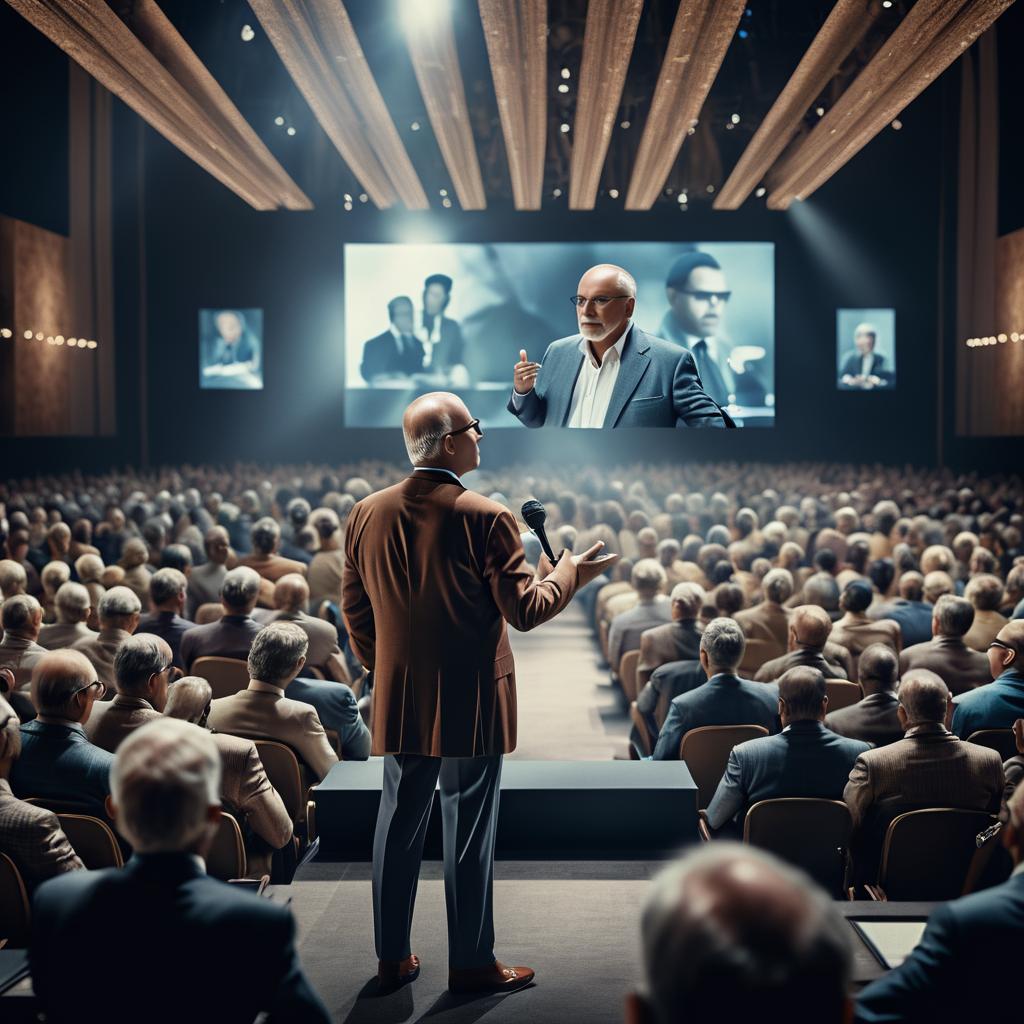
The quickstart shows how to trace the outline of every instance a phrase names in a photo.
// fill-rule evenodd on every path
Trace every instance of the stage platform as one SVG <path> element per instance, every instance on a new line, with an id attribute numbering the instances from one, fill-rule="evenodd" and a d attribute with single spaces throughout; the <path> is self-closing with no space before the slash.
<path id="1" fill-rule="evenodd" d="M 683 762 L 586 761 L 505 761 L 503 768 L 496 853 L 498 857 L 548 860 L 635 857 L 657 858 L 697 840 L 697 788 Z M 373 834 L 382 786 L 383 759 L 373 758 L 366 762 L 341 762 L 333 767 L 323 782 L 314 790 L 320 860 L 364 861 L 371 859 Z M 424 855 L 431 859 L 441 856 L 440 800 L 435 794 Z"/>

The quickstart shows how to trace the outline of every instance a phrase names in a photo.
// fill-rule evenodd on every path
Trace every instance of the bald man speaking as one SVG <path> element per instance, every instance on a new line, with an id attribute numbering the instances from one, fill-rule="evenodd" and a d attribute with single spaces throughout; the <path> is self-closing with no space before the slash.
<path id="1" fill-rule="evenodd" d="M 410 926 L 423 847 L 435 786 L 439 781 L 449 936 L 449 988 L 456 992 L 503 992 L 529 985 L 534 972 L 526 967 L 507 967 L 495 959 L 492 914 L 493 859 L 502 756 L 516 745 L 516 698 L 514 664 L 505 623 L 525 632 L 559 614 L 577 589 L 595 579 L 617 556 L 594 561 L 601 543 L 576 556 L 563 553 L 554 567 L 542 560 L 537 580 L 528 566 L 515 519 L 506 507 L 465 488 L 459 477 L 479 466 L 480 424 L 456 395 L 439 392 L 418 397 L 405 412 L 402 431 L 413 470 L 407 479 L 357 502 L 347 522 L 342 606 L 353 651 L 374 676 L 372 754 L 384 756 L 383 788 L 373 847 L 373 905 L 380 988 L 389 991 L 417 978 L 420 960 L 410 949 Z"/>
<path id="2" fill-rule="evenodd" d="M 507 409 L 528 427 L 561 426 L 576 428 L 655 427 L 734 427 L 732 419 L 705 393 L 691 352 L 645 333 L 631 321 L 637 297 L 634 277 L 621 267 L 603 263 L 588 270 L 580 280 L 577 293 L 571 299 L 577 311 L 579 333 L 550 343 L 540 363 L 530 362 L 524 349 L 514 369 L 513 391 Z"/>

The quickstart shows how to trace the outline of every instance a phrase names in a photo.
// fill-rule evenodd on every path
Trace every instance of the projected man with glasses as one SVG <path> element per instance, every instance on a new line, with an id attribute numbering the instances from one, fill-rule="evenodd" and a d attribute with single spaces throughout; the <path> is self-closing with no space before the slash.
<path id="1" fill-rule="evenodd" d="M 515 366 L 508 410 L 528 427 L 559 426 L 578 428 L 647 427 L 702 427 L 723 428 L 734 424 L 704 390 L 691 352 L 647 334 L 632 322 L 636 299 L 636 284 L 631 274 L 616 265 L 602 264 L 589 269 L 580 280 L 576 294 L 569 299 L 576 308 L 579 333 L 550 343 L 540 363 L 529 361 L 527 351 L 520 350 L 520 360 Z"/>
<path id="2" fill-rule="evenodd" d="M 766 389 L 753 367 L 737 358 L 732 345 L 722 337 L 727 307 L 732 294 L 721 266 L 714 257 L 707 253 L 692 251 L 683 254 L 674 261 L 666 276 L 666 296 L 669 306 L 658 331 L 662 337 L 686 348 L 692 353 L 704 388 L 717 404 L 764 405 Z"/>

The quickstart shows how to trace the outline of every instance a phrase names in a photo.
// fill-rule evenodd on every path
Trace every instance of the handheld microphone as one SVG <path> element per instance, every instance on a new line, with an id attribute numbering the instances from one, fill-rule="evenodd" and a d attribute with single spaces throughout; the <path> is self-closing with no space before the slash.
<path id="1" fill-rule="evenodd" d="M 548 540 L 544 526 L 546 519 L 546 512 L 542 503 L 535 499 L 529 499 L 521 506 L 521 514 L 524 521 L 538 538 L 547 557 L 554 564 L 556 559 Z"/>

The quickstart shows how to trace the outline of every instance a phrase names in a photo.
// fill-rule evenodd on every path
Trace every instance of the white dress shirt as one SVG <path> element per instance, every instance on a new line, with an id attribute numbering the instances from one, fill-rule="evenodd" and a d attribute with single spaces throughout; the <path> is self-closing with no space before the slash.
<path id="1" fill-rule="evenodd" d="M 861 376 L 867 377 L 872 374 L 873 360 L 873 352 L 869 352 L 862 355 L 861 364 Z"/>
<path id="2" fill-rule="evenodd" d="M 603 427 L 621 365 L 622 350 L 633 327 L 631 323 L 616 343 L 604 353 L 602 360 L 598 363 L 586 338 L 581 338 L 578 347 L 584 358 L 574 387 L 567 424 L 571 428 L 599 429 Z"/>

